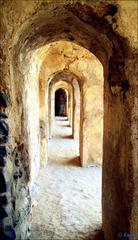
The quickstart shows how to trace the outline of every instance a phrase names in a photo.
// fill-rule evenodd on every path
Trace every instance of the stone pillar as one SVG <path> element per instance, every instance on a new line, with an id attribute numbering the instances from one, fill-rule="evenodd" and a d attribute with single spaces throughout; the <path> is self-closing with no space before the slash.
<path id="1" fill-rule="evenodd" d="M 73 96 L 73 138 L 75 139 L 79 139 L 80 125 L 80 91 L 79 86 L 77 80 L 74 79 L 73 82 L 73 89 L 74 87 Z"/>

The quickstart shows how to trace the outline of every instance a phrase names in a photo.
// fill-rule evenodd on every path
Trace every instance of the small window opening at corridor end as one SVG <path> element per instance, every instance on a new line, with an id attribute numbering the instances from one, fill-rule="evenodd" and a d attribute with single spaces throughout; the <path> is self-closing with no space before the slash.
<path id="1" fill-rule="evenodd" d="M 59 88 L 55 93 L 55 116 L 66 117 L 67 117 L 67 95 L 65 90 L 61 88 Z"/>

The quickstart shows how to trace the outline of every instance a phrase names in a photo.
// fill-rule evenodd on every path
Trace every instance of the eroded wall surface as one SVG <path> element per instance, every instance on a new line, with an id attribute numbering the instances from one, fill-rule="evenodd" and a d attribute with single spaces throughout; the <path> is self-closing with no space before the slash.
<path id="1" fill-rule="evenodd" d="M 0 91 L 9 98 L 9 103 L 6 109 L 1 108 L 1 112 L 6 112 L 8 117 L 7 121 L 9 126 L 9 142 L 7 146 L 9 151 L 7 158 L 7 165 L 1 167 L 2 178 L 9 182 L 7 190 L 8 198 L 8 204 L 1 203 L 0 209 L 3 213 L 1 221 L 1 232 L 6 235 L 9 227 L 11 234 L 15 231 L 18 239 L 27 239 L 28 231 L 28 220 L 30 211 L 29 182 L 31 169 L 30 164 L 33 155 L 37 150 L 38 146 L 34 139 L 33 143 L 34 149 L 32 154 L 29 145 L 33 135 L 29 136 L 30 132 L 27 126 L 28 116 L 23 104 L 26 101 L 24 87 L 25 77 L 28 67 L 32 61 L 31 57 L 26 58 L 29 51 L 34 51 L 48 43 L 59 40 L 67 40 L 78 44 L 90 50 L 99 60 L 103 64 L 104 72 L 104 134 L 103 138 L 104 142 L 103 147 L 103 228 L 106 240 L 115 240 L 118 232 L 130 232 L 137 233 L 137 198 L 138 194 L 137 181 L 137 172 L 138 168 L 136 151 L 137 147 L 136 142 L 136 128 L 137 116 L 136 105 L 137 101 L 136 92 L 136 84 L 137 71 L 136 67 L 137 53 L 137 1 L 116 1 L 112 0 L 108 1 L 77 1 L 40 1 L 27 1 L 27 6 L 25 0 L 20 1 L 14 0 L 2 0 L 0 3 L 1 8 L 0 35 L 1 40 L 0 45 Z M 69 70 L 74 72 L 82 79 L 88 77 L 87 73 L 81 76 L 79 69 L 82 69 L 83 61 L 74 60 L 70 65 Z M 65 57 L 61 67 L 59 68 L 56 60 L 48 63 L 49 67 L 53 63 L 53 69 L 52 73 L 66 68 Z M 16 158 L 14 154 L 16 148 L 20 157 L 21 167 L 16 170 L 15 163 Z M 36 119 L 37 125 L 34 126 L 35 131 L 35 136 L 38 136 L 38 119 Z M 41 59 L 43 61 L 45 55 L 45 51 L 40 51 Z M 38 114 L 38 103 L 36 109 L 31 111 Z M 42 61 L 37 61 L 38 70 Z M 17 171 L 17 180 L 13 173 Z M 59 56 L 59 65 L 62 62 Z M 22 222 L 22 231 L 19 230 Z M 2 192 L 0 198 L 2 198 L 4 192 Z M 92 113 L 88 116 L 93 118 Z M 35 91 L 35 86 L 31 89 Z M 85 101 L 89 101 L 86 96 Z M 19 173 L 22 169 L 23 174 Z M 94 97 L 90 100 L 94 101 Z"/>
<path id="2" fill-rule="evenodd" d="M 80 85 L 81 91 L 81 102 L 80 106 L 81 115 L 81 119 L 82 125 L 81 130 L 82 132 L 80 141 L 81 149 L 83 149 L 81 156 L 81 162 L 83 166 L 88 166 L 93 164 L 94 162 L 100 164 L 102 163 L 102 156 L 103 134 L 103 92 L 104 88 L 103 83 L 104 83 L 103 74 L 103 69 L 102 65 L 99 61 L 95 56 L 85 49 L 73 43 L 65 41 L 60 41 L 48 45 L 45 49 L 45 59 L 41 68 L 40 76 L 41 84 L 42 88 L 44 89 L 46 79 L 48 79 L 53 73 L 57 73 L 65 69 L 77 76 Z M 44 108 L 48 107 L 47 102 Z"/>

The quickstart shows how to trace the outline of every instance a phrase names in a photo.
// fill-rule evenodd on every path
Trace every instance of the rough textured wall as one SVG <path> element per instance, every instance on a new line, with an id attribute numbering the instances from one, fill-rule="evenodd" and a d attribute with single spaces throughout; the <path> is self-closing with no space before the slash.
<path id="1" fill-rule="evenodd" d="M 81 120 L 82 124 L 81 129 L 83 129 L 82 132 L 82 152 L 83 150 L 82 157 L 82 165 L 84 166 L 88 166 L 94 164 L 92 163 L 97 163 L 101 164 L 103 155 L 102 149 L 103 141 L 103 85 L 104 81 L 103 76 L 103 68 L 101 64 L 95 57 L 90 57 L 92 58 L 86 56 L 86 58 L 81 59 L 71 65 L 71 70 L 82 74 L 85 80 L 82 84 L 82 94 L 81 109 L 82 113 Z"/>
<path id="2" fill-rule="evenodd" d="M 0 239 L 26 239 L 29 235 L 30 229 L 29 225 L 30 215 L 31 206 L 29 189 L 27 185 L 27 172 L 25 168 L 22 163 L 22 158 L 21 154 L 22 144 L 18 143 L 14 148 L 10 143 L 11 138 L 12 136 L 8 133 L 11 133 L 11 129 L 9 129 L 7 122 L 8 122 L 7 117 L 5 113 L 5 107 L 8 107 L 9 102 L 9 98 L 2 92 L 0 92 Z"/>
<path id="3" fill-rule="evenodd" d="M 43 83 L 40 85 L 45 85 L 45 81 L 54 73 L 62 71 L 65 69 L 70 71 L 78 77 L 82 91 L 82 101 L 80 107 L 81 111 L 83 114 L 81 118 L 82 126 L 81 130 L 82 132 L 80 141 L 81 147 L 83 150 L 81 156 L 81 161 L 83 166 L 87 166 L 93 164 L 94 162 L 101 164 L 102 162 L 102 155 L 103 133 L 103 81 L 103 69 L 102 65 L 95 56 L 85 49 L 73 43 L 70 43 L 66 41 L 61 41 L 54 43 L 50 44 L 44 48 L 45 54 L 45 58 L 43 64 L 41 68 L 40 78 Z M 42 49 L 39 50 L 42 51 Z"/>
<path id="4" fill-rule="evenodd" d="M 6 111 L 10 128 L 10 134 L 11 136 L 10 143 L 13 150 L 17 144 L 22 143 L 22 136 L 28 139 L 28 134 L 22 124 L 22 120 L 24 113 L 21 105 L 23 88 L 21 86 L 22 78 L 18 67 L 19 56 L 21 52 L 26 54 L 28 50 L 39 48 L 49 42 L 61 39 L 73 41 L 85 47 L 95 54 L 103 64 L 105 81 L 104 92 L 104 136 L 103 179 L 103 227 L 106 240 L 116 239 L 117 232 L 137 232 L 137 198 L 138 192 L 137 183 L 136 130 L 136 89 L 137 31 L 137 1 L 117 0 L 87 1 L 83 0 L 76 4 L 77 1 L 54 1 L 27 1 L 27 8 L 26 1 L 11 0 L 2 0 L 0 3 L 1 8 L 0 47 L 0 71 L 1 81 L 0 89 L 6 93 L 9 97 L 10 103 Z M 25 170 L 26 176 L 28 176 L 29 168 L 28 145 L 24 141 L 20 150 L 22 163 Z M 5 169 L 8 175 L 12 175 L 13 160 L 10 167 L 9 172 Z M 26 199 L 24 194 L 22 204 L 22 208 Z M 9 210 L 8 218 L 13 216 Z M 27 184 L 25 184 L 26 189 L 27 194 Z M 108 65 L 109 67 L 109 77 L 108 74 Z M 27 233 L 27 229 L 23 230 Z"/>
<path id="5" fill-rule="evenodd" d="M 48 89 L 48 82 L 44 84 L 43 76 L 40 76 L 39 79 L 39 111 L 40 129 L 40 161 L 41 165 L 46 165 L 48 158 L 48 140 L 50 135 L 49 120 L 49 114 L 48 107 L 50 104 L 50 100 L 48 95 L 48 91 L 45 90 Z"/>
<path id="6" fill-rule="evenodd" d="M 40 160 L 40 132 L 39 111 L 39 94 L 38 73 L 38 62 L 36 62 L 35 58 L 33 59 L 34 58 L 30 59 L 30 63 L 29 68 L 27 72 L 23 72 L 24 76 L 24 81 L 23 100 L 23 105 L 24 117 L 22 120 L 25 128 L 28 134 L 25 140 L 24 138 L 23 141 L 27 141 L 28 143 L 28 158 L 30 170 L 30 184 L 31 186 L 34 182 L 39 170 Z M 23 66 L 23 65 L 24 64 L 20 65 Z"/>

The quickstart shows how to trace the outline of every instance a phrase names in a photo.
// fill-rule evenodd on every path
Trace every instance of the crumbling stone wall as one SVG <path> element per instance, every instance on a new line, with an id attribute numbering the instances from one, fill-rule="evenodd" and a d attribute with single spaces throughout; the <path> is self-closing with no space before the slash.
<path id="1" fill-rule="evenodd" d="M 21 155 L 21 146 L 17 145 L 14 149 L 10 145 L 10 141 L 11 136 L 9 136 L 9 130 L 7 116 L 5 113 L 5 108 L 8 107 L 8 96 L 3 93 L 5 92 L 0 92 L 0 239 L 12 239 L 10 240 L 19 239 L 27 239 L 30 230 L 28 225 L 30 216 L 30 210 L 31 210 L 29 189 L 27 185 L 26 172 L 22 164 Z"/>
<path id="2" fill-rule="evenodd" d="M 8 0 L 1 0 L 0 43 L 0 75 L 1 91 L 10 97 L 10 102 L 6 111 L 11 137 L 10 141 L 11 149 L 14 149 L 18 143 L 22 145 L 21 153 L 23 166 L 25 170 L 27 182 L 26 187 L 30 177 L 30 157 L 28 153 L 28 131 L 25 124 L 25 114 L 23 107 L 20 103 L 23 102 L 22 95 L 24 88 L 24 79 L 21 72 L 25 72 L 26 65 L 30 65 L 30 61 L 25 58 L 28 51 L 34 51 L 48 43 L 60 40 L 65 40 L 74 42 L 90 50 L 100 61 L 103 65 L 104 71 L 104 124 L 103 167 L 103 229 L 106 240 L 112 240 L 116 239 L 118 232 L 137 232 L 137 199 L 138 191 L 137 184 L 136 127 L 137 120 L 136 105 L 136 79 L 137 75 L 136 71 L 137 53 L 137 1 L 104 0 L 94 1 L 64 1 L 56 2 L 51 0 L 47 1 L 27 1 L 27 8 L 26 1 Z M 11 168 L 5 168 L 5 172 L 9 177 L 13 176 L 13 161 L 7 161 Z M 46 52 L 42 50 L 40 54 L 43 60 Z M 7 219 L 12 217 L 11 207 Z M 12 223 L 10 229 L 14 237 L 13 227 Z M 23 64 L 21 68 L 19 67 L 21 58 Z M 4 226 L 4 234 L 6 234 L 6 223 Z M 24 205 L 25 196 L 20 205 Z M 7 188 L 9 195 L 11 188 Z M 27 234 L 27 228 L 23 234 Z M 8 203 L 11 205 L 11 199 Z M 18 232 L 18 226 L 15 231 Z"/>

